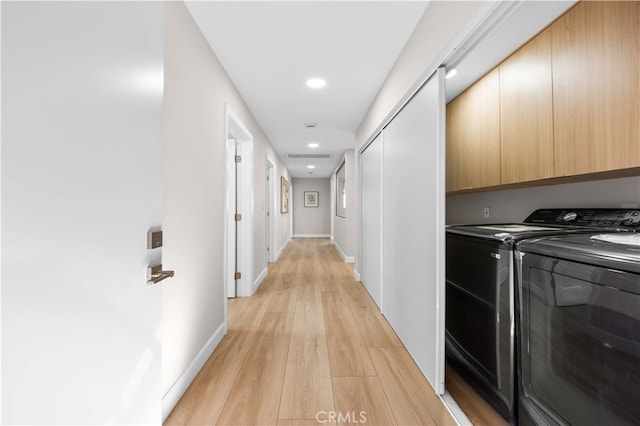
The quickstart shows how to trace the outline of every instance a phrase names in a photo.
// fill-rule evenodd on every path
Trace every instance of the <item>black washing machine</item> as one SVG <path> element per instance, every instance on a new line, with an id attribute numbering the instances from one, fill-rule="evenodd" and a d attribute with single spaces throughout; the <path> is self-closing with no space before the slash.
<path id="1" fill-rule="evenodd" d="M 528 238 L 589 232 L 604 228 L 613 231 L 634 230 L 640 220 L 640 210 L 603 209 L 538 209 L 521 223 L 469 225 L 457 225 L 446 227 L 446 332 L 445 336 L 447 361 L 506 419 L 512 423 L 517 423 L 516 340 L 516 325 L 514 252 L 516 243 Z"/>

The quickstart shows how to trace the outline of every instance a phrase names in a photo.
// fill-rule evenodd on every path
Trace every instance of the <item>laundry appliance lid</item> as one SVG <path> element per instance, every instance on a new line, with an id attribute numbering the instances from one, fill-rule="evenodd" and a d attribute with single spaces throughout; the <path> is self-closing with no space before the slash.
<path id="1" fill-rule="evenodd" d="M 586 234 L 571 234 L 547 237 L 535 238 L 519 242 L 516 249 L 523 253 L 533 253 L 553 258 L 569 260 L 615 271 L 624 271 L 640 275 L 640 233 L 606 233 L 601 232 Z M 640 284 L 640 276 L 638 280 Z"/>

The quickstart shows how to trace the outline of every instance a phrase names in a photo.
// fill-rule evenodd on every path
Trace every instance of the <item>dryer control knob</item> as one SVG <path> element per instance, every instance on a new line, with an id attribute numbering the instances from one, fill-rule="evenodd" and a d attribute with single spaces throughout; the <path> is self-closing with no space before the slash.
<path id="1" fill-rule="evenodd" d="M 578 214 L 574 212 L 570 212 L 570 213 L 565 214 L 562 219 L 566 222 L 572 222 L 576 220 L 578 216 Z"/>

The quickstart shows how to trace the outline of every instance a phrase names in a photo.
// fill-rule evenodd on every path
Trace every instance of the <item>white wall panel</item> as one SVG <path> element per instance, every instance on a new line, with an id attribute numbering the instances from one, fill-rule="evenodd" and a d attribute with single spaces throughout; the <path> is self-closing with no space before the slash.
<path id="1" fill-rule="evenodd" d="M 440 68 L 384 130 L 383 179 L 383 312 L 436 391 L 444 393 L 444 211 L 445 206 L 444 167 L 445 133 L 444 71 Z"/>

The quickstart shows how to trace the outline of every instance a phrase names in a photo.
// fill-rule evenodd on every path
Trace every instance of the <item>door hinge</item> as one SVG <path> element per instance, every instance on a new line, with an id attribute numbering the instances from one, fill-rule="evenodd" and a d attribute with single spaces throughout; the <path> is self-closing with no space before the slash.
<path id="1" fill-rule="evenodd" d="M 242 277 L 242 276 L 241 272 L 236 272 L 234 276 L 234 279 L 237 280 L 241 279 Z"/>
<path id="2" fill-rule="evenodd" d="M 240 163 L 242 158 L 241 156 L 237 155 L 235 157 L 235 161 L 236 163 Z"/>
<path id="3" fill-rule="evenodd" d="M 234 217 L 235 217 L 235 221 L 238 222 L 242 220 L 242 215 L 240 213 L 236 213 Z"/>

